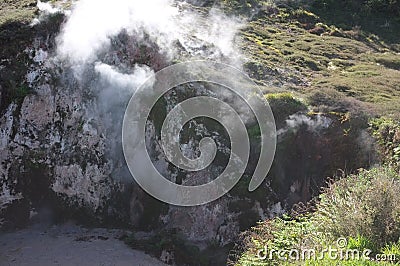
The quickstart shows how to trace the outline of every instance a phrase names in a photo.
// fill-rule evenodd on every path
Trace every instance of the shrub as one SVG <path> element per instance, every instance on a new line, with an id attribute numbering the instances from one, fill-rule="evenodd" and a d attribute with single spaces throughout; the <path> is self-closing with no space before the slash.
<path id="1" fill-rule="evenodd" d="M 400 168 L 400 123 L 394 120 L 389 118 L 382 117 L 380 118 L 370 120 L 370 127 L 373 135 L 379 145 L 381 155 L 384 162 L 392 165 L 399 170 Z"/>
<path id="2" fill-rule="evenodd" d="M 391 260 L 398 263 L 399 261 L 400 263 L 400 239 L 399 241 L 395 243 L 391 243 L 385 246 L 385 247 L 381 249 L 382 254 L 388 255 L 391 256 L 395 256 L 394 260 Z"/>
<path id="3" fill-rule="evenodd" d="M 343 236 L 357 237 L 362 236 L 366 238 L 379 247 L 393 241 L 397 241 L 400 236 L 400 180 L 398 172 L 388 167 L 376 168 L 369 171 L 361 170 L 359 174 L 341 179 L 334 183 L 321 195 L 317 210 L 312 219 L 319 232 L 334 239 Z"/>
<path id="4" fill-rule="evenodd" d="M 291 115 L 301 111 L 305 111 L 309 108 L 301 101 L 293 97 L 292 93 L 272 93 L 265 96 L 272 110 L 278 128 Z"/>
<path id="5" fill-rule="evenodd" d="M 345 237 L 347 241 L 347 249 L 363 250 L 368 249 L 372 250 L 372 256 L 379 253 L 390 254 L 399 254 L 400 248 L 400 180 L 398 172 L 389 167 L 382 167 L 369 170 L 361 170 L 358 174 L 343 178 L 331 184 L 321 195 L 314 212 L 295 217 L 286 216 L 263 222 L 250 230 L 247 241 L 242 242 L 246 245 L 245 251 L 238 261 L 237 265 L 285 265 L 285 261 L 279 260 L 275 257 L 271 260 L 260 260 L 257 256 L 257 252 L 267 246 L 268 250 L 275 249 L 281 249 L 288 250 L 292 249 L 303 250 L 307 248 L 319 251 L 329 246 L 336 247 L 336 240 L 340 237 Z M 304 260 L 303 265 L 376 265 L 374 261 L 360 260 L 333 260 L 325 257 L 321 260 Z"/>
<path id="6" fill-rule="evenodd" d="M 367 238 L 363 236 L 359 235 L 355 237 L 349 237 L 348 240 L 347 248 L 350 249 L 355 249 L 361 251 L 365 250 L 366 249 L 375 250 L 376 248 L 372 242 Z"/>

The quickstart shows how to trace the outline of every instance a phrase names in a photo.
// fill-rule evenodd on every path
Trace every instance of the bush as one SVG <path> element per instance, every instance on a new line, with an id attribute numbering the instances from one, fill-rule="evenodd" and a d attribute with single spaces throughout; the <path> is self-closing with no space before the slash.
<path id="1" fill-rule="evenodd" d="M 382 253 L 386 255 L 394 255 L 395 257 L 394 261 L 398 263 L 399 261 L 400 263 L 400 239 L 399 241 L 395 243 L 391 243 L 387 245 L 383 248 L 381 250 Z"/>
<path id="2" fill-rule="evenodd" d="M 298 99 L 294 98 L 291 93 L 272 93 L 265 96 L 271 108 L 278 128 L 282 125 L 289 116 L 298 112 L 305 111 L 308 109 L 306 105 Z"/>
<path id="3" fill-rule="evenodd" d="M 273 249 L 295 250 L 313 249 L 318 252 L 325 248 L 337 246 L 336 239 L 343 237 L 347 240 L 347 249 L 363 250 L 368 249 L 372 250 L 371 259 L 376 253 L 399 256 L 400 250 L 400 182 L 399 173 L 389 167 L 382 167 L 369 170 L 360 170 L 359 174 L 343 178 L 331 184 L 321 195 L 314 212 L 295 217 L 286 216 L 263 222 L 251 229 L 246 240 L 242 242 L 245 244 L 244 252 L 237 263 L 239 265 L 287 265 L 290 261 L 279 260 L 275 257 L 271 260 L 260 260 L 257 256 L 258 251 L 267 246 L 269 251 Z M 303 261 L 302 265 L 378 265 L 375 261 L 363 260 L 333 260 L 324 255 L 323 259 L 313 260 L 307 259 Z"/>
<path id="4" fill-rule="evenodd" d="M 336 239 L 342 236 L 355 237 L 363 236 L 379 248 L 390 242 L 397 241 L 400 236 L 400 180 L 398 172 L 388 167 L 376 168 L 369 171 L 361 170 L 359 174 L 341 179 L 331 185 L 320 197 L 317 209 L 311 220 L 316 226 L 318 232 L 322 232 L 325 236 L 329 236 L 331 240 Z"/>
<path id="5" fill-rule="evenodd" d="M 384 162 L 393 165 L 396 169 L 400 170 L 400 123 L 394 120 L 389 118 L 381 117 L 370 121 L 370 126 L 373 135 L 379 145 L 381 155 Z"/>

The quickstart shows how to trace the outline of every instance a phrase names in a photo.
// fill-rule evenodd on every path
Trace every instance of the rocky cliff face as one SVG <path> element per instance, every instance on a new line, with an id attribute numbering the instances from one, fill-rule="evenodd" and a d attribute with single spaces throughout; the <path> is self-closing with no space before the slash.
<path id="1" fill-rule="evenodd" d="M 20 82 L 27 94 L 22 100 L 16 100 L 8 106 L 3 116 L 5 120 L 2 124 L 2 177 L 3 195 L 10 195 L 1 202 L 4 207 L 15 204 L 24 206 L 25 210 L 30 210 L 45 207 L 57 207 L 65 199 L 69 205 L 84 207 L 94 213 L 105 207 L 105 199 L 109 199 L 112 192 L 119 188 L 110 177 L 112 167 L 111 162 L 105 158 L 105 151 L 106 139 L 103 133 L 91 124 L 86 113 L 90 104 L 83 89 L 67 83 L 69 73 L 60 69 L 52 59 L 54 43 L 54 33 L 50 32 L 43 35 L 34 36 L 32 43 L 21 52 L 26 54 L 27 58 L 25 79 Z M 18 219 L 11 222 L 24 223 L 24 219 Z"/>
<path id="2" fill-rule="evenodd" d="M 169 30 L 157 29 L 139 23 L 140 29 L 119 26 L 106 35 L 104 48 L 97 44 L 89 49 L 97 49 L 95 54 L 74 54 L 73 45 L 65 39 L 84 5 L 77 6 L 72 15 L 54 14 L 46 17 L 38 24 L 29 28 L 31 32 L 15 54 L 9 54 L 0 61 L 1 88 L 13 85 L 20 93 L 5 100 L 2 93 L 2 116 L 0 122 L 0 216 L 5 227 L 24 225 L 36 213 L 44 209 L 50 210 L 55 220 L 72 218 L 88 223 L 97 223 L 114 226 L 126 226 L 139 230 L 178 230 L 186 239 L 204 247 L 212 243 L 223 246 L 233 242 L 237 234 L 262 219 L 280 214 L 295 203 L 308 200 L 324 182 L 324 178 L 332 174 L 339 168 L 355 169 L 370 164 L 370 158 L 361 155 L 369 155 L 360 141 L 364 131 L 356 130 L 346 135 L 344 131 L 360 120 L 347 120 L 339 115 L 309 115 L 306 109 L 294 110 L 277 118 L 279 137 L 277 156 L 269 176 L 259 189 L 252 193 L 247 192 L 247 185 L 258 156 L 257 136 L 252 138 L 252 151 L 250 165 L 245 176 L 230 193 L 211 203 L 196 207 L 176 207 L 159 202 L 148 195 L 135 184 L 126 167 L 121 146 L 121 124 L 125 107 L 135 88 L 150 74 L 176 61 L 203 58 L 236 64 L 240 61 L 236 50 L 230 44 L 239 23 L 201 8 L 175 3 L 171 7 L 183 18 L 216 26 L 208 36 L 206 31 L 197 33 L 191 25 L 172 39 L 162 38 L 169 34 Z M 184 97 L 210 93 L 200 84 L 191 84 L 164 96 L 150 122 L 148 138 L 153 161 L 169 179 L 182 184 L 208 180 L 224 166 L 224 153 L 216 165 L 206 172 L 190 174 L 174 170 L 159 152 L 157 126 L 161 117 Z M 186 141 L 193 144 L 190 148 L 195 148 L 199 136 L 210 134 L 219 139 L 213 123 L 201 121 L 191 124 L 200 127 L 199 134 L 190 135 Z M 229 45 L 218 41 L 219 33 L 226 24 L 231 33 L 224 35 Z M 10 73 L 17 71 L 21 73 L 15 84 L 10 84 Z M 229 145 L 221 142 L 221 147 L 229 152 Z M 85 45 L 85 39 L 76 45 Z M 72 49 L 60 51 L 64 46 Z M 82 62 L 84 56 L 89 57 Z"/>

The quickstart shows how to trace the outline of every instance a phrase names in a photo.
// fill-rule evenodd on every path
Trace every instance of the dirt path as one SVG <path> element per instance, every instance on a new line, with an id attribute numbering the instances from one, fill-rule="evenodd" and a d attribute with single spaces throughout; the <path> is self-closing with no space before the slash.
<path id="1" fill-rule="evenodd" d="M 166 265 L 158 260 L 140 251 L 134 250 L 125 245 L 123 242 L 117 239 L 121 232 L 117 230 L 97 229 L 87 229 L 72 225 L 44 227 L 36 226 L 13 232 L 0 234 L 0 265 L 36 265 L 40 266 L 53 265 L 83 265 L 81 266 L 100 265 L 106 266 L 115 265 L 137 265 L 141 266 L 154 265 Z"/>

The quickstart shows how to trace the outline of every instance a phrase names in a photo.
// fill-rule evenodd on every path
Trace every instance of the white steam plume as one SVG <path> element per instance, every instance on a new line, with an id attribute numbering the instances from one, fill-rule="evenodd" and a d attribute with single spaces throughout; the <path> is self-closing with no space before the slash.
<path id="1" fill-rule="evenodd" d="M 102 78 L 107 80 L 108 82 L 113 83 L 117 87 L 132 88 L 136 88 L 142 84 L 148 78 L 154 73 L 149 67 L 145 66 L 141 66 L 135 65 L 134 69 L 132 74 L 124 74 L 119 72 L 116 68 L 104 63 L 95 63 L 95 71 L 100 74 Z"/>
<path id="2" fill-rule="evenodd" d="M 173 23 L 172 17 L 177 14 L 177 9 L 171 6 L 169 0 L 137 1 L 133 0 L 82 0 L 75 5 L 69 18 L 63 29 L 62 34 L 58 40 L 58 53 L 63 56 L 67 57 L 74 63 L 82 63 L 96 59 L 96 54 L 99 50 L 106 49 L 110 44 L 110 37 L 117 35 L 123 29 L 127 29 L 133 33 L 139 38 L 143 36 L 144 31 L 156 38 L 160 45 L 165 46 L 169 44 L 169 40 L 162 39 L 162 37 L 168 37 L 174 34 L 173 30 L 176 26 L 172 25 Z"/>
<path id="3" fill-rule="evenodd" d="M 110 45 L 110 38 L 117 35 L 125 28 L 129 34 L 140 40 L 146 35 L 152 41 L 158 45 L 161 53 L 174 57 L 174 42 L 178 41 L 191 53 L 195 54 L 203 46 L 215 47 L 219 50 L 219 54 L 225 56 L 234 56 L 234 36 L 241 25 L 240 21 L 227 17 L 214 9 L 207 15 L 196 13 L 190 10 L 189 4 L 183 3 L 175 3 L 169 0 L 152 0 L 148 1 L 132 0 L 80 0 L 75 5 L 58 39 L 58 53 L 61 57 L 68 58 L 73 64 L 82 64 L 96 61 L 98 52 L 106 50 Z"/>
<path id="4" fill-rule="evenodd" d="M 303 114 L 295 114 L 288 117 L 290 118 L 286 120 L 286 127 L 283 128 L 277 131 L 277 136 L 284 134 L 290 130 L 296 132 L 300 127 L 304 125 L 307 126 L 308 130 L 315 132 L 328 128 L 331 125 L 332 121 L 330 118 L 320 115 L 319 114 L 312 118 Z"/>
<path id="5" fill-rule="evenodd" d="M 45 2 L 41 2 L 40 0 L 37 2 L 37 6 L 40 11 L 50 14 L 53 14 L 61 11 L 62 10 L 56 7 L 54 7 L 49 3 Z"/>
<path id="6" fill-rule="evenodd" d="M 108 149 L 111 153 L 117 164 L 124 165 L 124 159 L 121 150 L 121 126 L 126 104 L 133 92 L 154 70 L 172 63 L 174 58 L 178 61 L 194 59 L 213 59 L 241 67 L 240 55 L 235 48 L 235 36 L 238 30 L 244 24 L 240 20 L 226 16 L 216 9 L 209 11 L 197 9 L 187 3 L 175 0 L 78 0 L 74 5 L 65 22 L 57 39 L 57 61 L 70 68 L 78 81 L 78 85 L 83 89 L 88 89 L 96 95 L 96 101 L 88 101 L 88 120 L 105 128 Z M 147 66 L 137 64 L 149 64 Z"/>
<path id="7" fill-rule="evenodd" d="M 291 128 L 295 128 L 300 126 L 303 125 L 307 125 L 309 129 L 310 130 L 314 131 L 325 128 L 328 128 L 332 121 L 328 117 L 322 116 L 318 114 L 315 119 L 313 119 L 308 116 L 301 114 L 300 115 L 294 114 L 296 115 L 291 115 L 287 121 L 286 119 L 286 124 Z"/>
<path id="8" fill-rule="evenodd" d="M 213 8 L 206 17 L 195 14 L 190 10 L 184 10 L 179 19 L 179 24 L 183 29 L 179 35 L 180 36 L 179 40 L 184 47 L 196 55 L 205 55 L 215 59 L 216 56 L 220 56 L 231 57 L 232 62 L 233 61 L 237 60 L 240 54 L 235 48 L 235 36 L 239 29 L 243 26 L 243 22 L 237 18 L 228 17 L 217 9 Z M 204 46 L 209 46 L 205 49 L 210 51 L 204 51 Z M 218 51 L 212 51 L 214 47 Z"/>
<path id="9" fill-rule="evenodd" d="M 37 2 L 37 6 L 39 10 L 40 13 L 38 18 L 34 18 L 30 24 L 31 27 L 41 23 L 42 21 L 50 15 L 58 13 L 63 13 L 68 14 L 60 8 L 52 6 L 51 4 L 46 2 L 42 2 L 39 0 Z"/>

